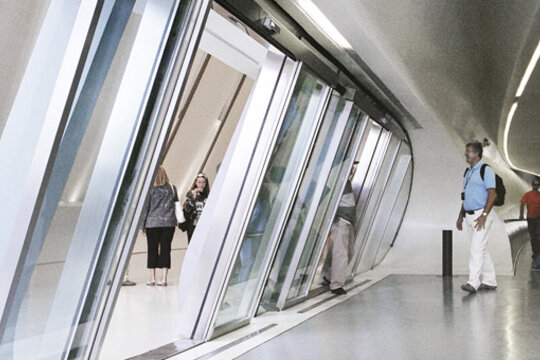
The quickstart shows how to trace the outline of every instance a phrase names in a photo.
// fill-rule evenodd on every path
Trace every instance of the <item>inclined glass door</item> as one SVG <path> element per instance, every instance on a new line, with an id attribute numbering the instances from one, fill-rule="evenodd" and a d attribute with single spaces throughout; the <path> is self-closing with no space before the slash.
<path id="1" fill-rule="evenodd" d="M 74 7 L 76 16 L 96 19 L 95 32 L 80 29 L 76 20 L 72 37 L 87 36 L 88 54 L 80 58 L 66 50 L 65 58 L 81 63 L 80 78 L 69 84 L 64 84 L 67 68 L 60 72 L 57 84 L 72 87 L 73 104 L 60 104 L 55 97 L 46 104 L 51 112 L 58 111 L 61 118 L 66 117 L 65 127 L 55 139 L 54 150 L 50 156 L 43 140 L 37 143 L 33 164 L 48 162 L 48 172 L 41 178 L 30 172 L 27 187 L 39 185 L 40 196 L 37 201 L 25 205 L 34 207 L 33 220 L 29 226 L 17 230 L 26 236 L 16 275 L 4 282 L 12 284 L 10 301 L 4 310 L 2 321 L 0 358 L 12 359 L 41 358 L 87 358 L 96 354 L 99 347 L 98 334 L 106 327 L 107 307 L 112 306 L 121 278 L 123 267 L 119 256 L 137 231 L 137 220 L 134 214 L 140 197 L 144 197 L 143 182 L 151 183 L 151 176 L 146 177 L 152 158 L 155 166 L 159 154 L 154 154 L 154 146 L 164 139 L 167 127 L 166 115 L 168 102 L 175 93 L 175 85 L 189 61 L 193 32 L 197 33 L 207 2 L 166 0 L 104 1 L 96 14 L 88 1 L 80 4 L 53 0 L 51 8 L 57 11 Z M 18 137 L 6 128 L 2 140 L 29 142 L 24 136 Z M 52 127 L 47 123 L 40 135 L 42 140 L 51 137 Z M 27 121 L 15 110 L 10 122 Z M 39 53 L 45 62 L 55 54 Z M 174 67 L 174 58 L 182 65 L 187 57 L 186 65 Z M 175 33 L 174 41 L 168 38 L 172 27 Z M 37 77 L 35 88 L 43 90 Z M 33 98 L 25 98 L 29 103 L 32 109 Z M 18 173 L 17 165 L 8 172 Z M 60 17 L 53 18 L 54 28 Z M 28 74 L 34 70 L 30 62 Z M 1 262 L 2 271 L 8 265 Z M 52 30 L 44 27 L 43 32 Z"/>
<path id="2" fill-rule="evenodd" d="M 296 264 L 309 228 L 315 214 L 316 206 L 311 206 L 323 194 L 326 177 L 330 169 L 332 155 L 335 153 L 345 127 L 352 104 L 336 94 L 332 96 L 323 121 L 320 128 L 305 172 L 280 241 L 279 248 L 266 284 L 262 299 L 261 306 L 275 306 L 282 309 L 287 291 L 293 280 L 291 268 L 296 268 Z"/>
<path id="3" fill-rule="evenodd" d="M 370 241 L 369 235 L 373 227 L 373 224 L 377 222 L 376 214 L 384 194 L 384 191 L 390 175 L 399 147 L 401 141 L 395 136 L 388 132 L 386 132 L 388 140 L 387 145 L 385 148 L 383 160 L 378 169 L 376 179 L 372 188 L 361 220 L 357 225 L 355 248 L 355 252 L 356 260 L 349 264 L 349 275 L 353 276 L 360 272 L 370 270 L 372 262 L 367 268 L 364 261 L 362 268 L 356 270 L 358 264 L 362 258 L 373 260 L 377 248 L 373 249 L 374 246 Z"/>
<path id="4" fill-rule="evenodd" d="M 395 159 L 389 176 L 387 180 L 369 232 L 367 236 L 366 245 L 358 268 L 358 272 L 370 270 L 373 266 L 377 252 L 380 250 L 384 233 L 389 223 L 393 208 L 399 192 L 410 161 L 409 147 L 404 142 L 399 142 L 399 150 Z"/>
<path id="5" fill-rule="evenodd" d="M 279 129 L 283 114 L 291 95 L 301 64 L 295 62 L 273 47 L 249 36 L 244 29 L 236 26 L 228 20 L 210 16 L 207 22 L 207 39 L 203 38 L 201 43 L 218 44 L 220 50 L 227 49 L 226 55 L 235 56 L 224 60 L 228 63 L 232 60 L 237 59 L 230 64 L 240 71 L 246 71 L 244 66 L 249 65 L 247 75 L 252 76 L 255 81 L 221 162 L 205 206 L 185 255 L 179 279 L 179 305 L 178 334 L 185 339 L 205 340 L 211 337 L 224 290 L 237 254 L 239 240 L 242 236 L 252 208 Z M 221 23 L 217 31 L 212 25 L 212 20 Z"/>
<path id="6" fill-rule="evenodd" d="M 328 235 L 335 211 L 345 184 L 344 180 L 350 171 L 357 146 L 367 123 L 367 118 L 357 107 L 353 107 L 338 148 L 334 155 L 330 172 L 325 185 L 323 193 L 319 201 L 314 218 L 309 230 L 305 244 L 302 250 L 294 276 L 294 280 L 287 294 L 285 306 L 295 302 L 308 295 L 313 282 L 317 277 L 317 266 Z"/>
<path id="7" fill-rule="evenodd" d="M 407 163 L 406 171 L 393 207 L 391 212 L 385 229 L 381 239 L 381 244 L 374 261 L 374 266 L 378 265 L 384 258 L 390 249 L 396 236 L 402 221 L 409 197 L 411 181 L 412 181 L 412 161 L 410 152 L 410 148 L 408 145 L 402 144 L 406 149 L 406 153 L 401 155 Z M 396 185 L 398 185 L 400 179 L 396 178 Z M 407 162 L 406 156 L 409 158 Z"/>
<path id="8" fill-rule="evenodd" d="M 303 69 L 299 75 L 284 119 L 278 134 L 246 229 L 241 244 L 238 255 L 235 261 L 215 323 L 215 336 L 227 330 L 229 324 L 233 325 L 249 319 L 254 315 L 272 256 L 289 211 L 301 173 L 312 145 L 315 132 L 320 122 L 321 114 L 326 104 L 329 92 L 328 86 L 321 82 L 307 70 Z"/>

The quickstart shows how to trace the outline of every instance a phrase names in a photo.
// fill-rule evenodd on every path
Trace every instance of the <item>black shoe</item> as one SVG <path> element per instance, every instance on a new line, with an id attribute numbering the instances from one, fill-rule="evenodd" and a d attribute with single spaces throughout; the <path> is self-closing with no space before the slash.
<path id="1" fill-rule="evenodd" d="M 531 268 L 531 270 L 536 271 L 540 271 L 540 266 L 538 265 L 533 265 Z"/>
<path id="2" fill-rule="evenodd" d="M 478 290 L 494 290 L 498 287 L 497 286 L 493 286 L 485 284 L 482 283 L 479 287 Z"/>
<path id="3" fill-rule="evenodd" d="M 347 291 L 341 287 L 339 288 L 338 288 L 331 290 L 332 293 L 338 295 L 343 295 L 347 294 Z"/>
<path id="4" fill-rule="evenodd" d="M 471 285 L 468 283 L 464 284 L 461 287 L 462 290 L 472 293 L 476 293 L 477 290 Z"/>
<path id="5" fill-rule="evenodd" d="M 331 282 L 327 278 L 323 276 L 323 284 L 326 285 L 330 285 Z"/>

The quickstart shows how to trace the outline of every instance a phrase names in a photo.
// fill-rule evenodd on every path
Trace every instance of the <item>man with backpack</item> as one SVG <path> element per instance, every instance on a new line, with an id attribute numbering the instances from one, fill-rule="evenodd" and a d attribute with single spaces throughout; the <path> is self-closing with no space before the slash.
<path id="1" fill-rule="evenodd" d="M 465 155 L 467 163 L 471 166 L 466 170 L 463 182 L 462 204 L 456 224 L 457 230 L 462 231 L 464 221 L 467 228 L 470 240 L 469 275 L 468 282 L 461 286 L 462 290 L 473 293 L 479 290 L 494 290 L 497 286 L 495 271 L 491 258 L 487 250 L 487 244 L 489 231 L 493 222 L 493 214 L 489 214 L 497 197 L 495 174 L 491 168 L 483 163 L 482 158 L 483 149 L 481 142 L 473 142 L 466 145 Z"/>

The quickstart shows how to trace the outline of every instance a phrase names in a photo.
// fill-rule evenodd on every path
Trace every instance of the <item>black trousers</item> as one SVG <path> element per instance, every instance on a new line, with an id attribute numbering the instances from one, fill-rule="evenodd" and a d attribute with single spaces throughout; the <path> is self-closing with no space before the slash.
<path id="1" fill-rule="evenodd" d="M 194 231 L 195 227 L 191 222 L 186 222 L 186 228 L 188 240 L 188 245 L 190 241 Z"/>
<path id="2" fill-rule="evenodd" d="M 536 218 L 529 218 L 527 219 L 528 227 L 531 243 L 533 254 L 533 259 L 536 259 L 540 254 L 540 217 Z"/>
<path id="3" fill-rule="evenodd" d="M 148 250 L 147 263 L 147 268 L 151 269 L 156 268 L 171 268 L 171 245 L 175 229 L 175 227 L 159 227 L 157 228 L 146 228 Z"/>

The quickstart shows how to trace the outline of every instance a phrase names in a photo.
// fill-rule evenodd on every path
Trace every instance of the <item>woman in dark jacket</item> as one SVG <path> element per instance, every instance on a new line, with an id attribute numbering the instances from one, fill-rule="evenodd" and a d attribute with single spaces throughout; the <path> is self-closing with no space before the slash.
<path id="1" fill-rule="evenodd" d="M 150 279 L 146 284 L 150 286 L 167 286 L 167 277 L 171 264 L 171 245 L 177 221 L 175 215 L 175 203 L 178 199 L 176 188 L 170 183 L 166 171 L 161 165 L 158 170 L 154 185 L 151 191 L 150 198 L 143 213 L 142 231 L 146 233 L 148 246 L 147 267 L 149 269 Z M 156 283 L 156 268 L 162 268 L 162 276 L 160 281 Z"/>
<path id="2" fill-rule="evenodd" d="M 186 221 L 185 226 L 188 236 L 188 242 L 189 242 L 193 234 L 195 228 L 200 217 L 210 190 L 209 182 L 207 176 L 203 173 L 199 173 L 193 183 L 190 191 L 186 194 L 186 198 L 183 209 Z"/>

